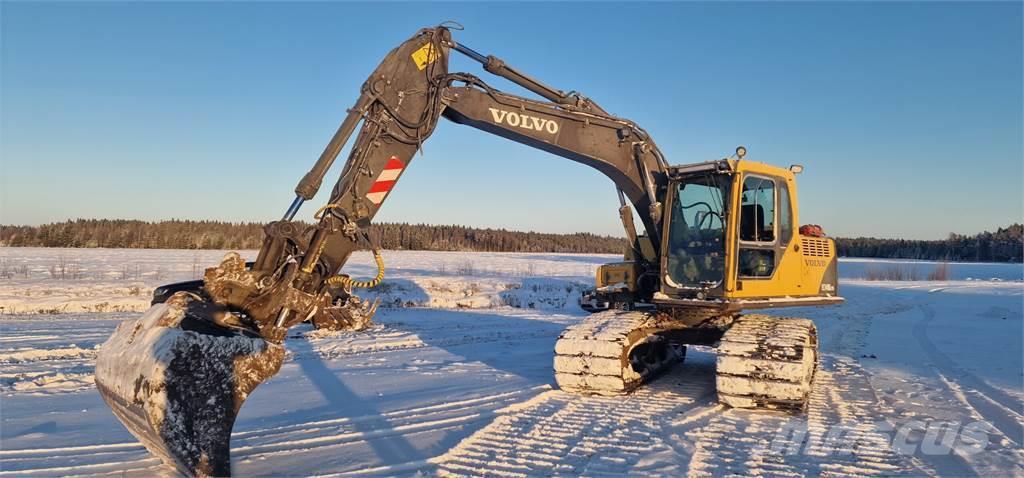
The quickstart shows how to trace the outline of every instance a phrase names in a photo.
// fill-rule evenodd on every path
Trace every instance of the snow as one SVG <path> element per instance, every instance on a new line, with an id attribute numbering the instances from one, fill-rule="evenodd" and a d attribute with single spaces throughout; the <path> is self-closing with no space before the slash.
<path id="1" fill-rule="evenodd" d="M 380 294 L 383 303 L 372 328 L 361 332 L 313 333 L 306 325 L 294 329 L 286 343 L 289 353 L 280 373 L 253 392 L 238 418 L 232 440 L 233 471 L 240 476 L 293 475 L 642 475 L 678 476 L 763 475 L 916 475 L 995 476 L 1024 475 L 1024 344 L 1024 290 L 1019 265 L 950 264 L 950 282 L 892 282 L 863 280 L 864 267 L 884 261 L 844 260 L 840 263 L 842 306 L 758 311 L 774 315 L 812 318 L 818 327 L 822 356 L 807 415 L 726 409 L 715 402 L 714 349 L 691 347 L 685 362 L 627 397 L 581 397 L 556 390 L 551 368 L 557 335 L 586 316 L 575 304 L 581 291 L 591 286 L 596 265 L 621 259 L 608 255 L 385 252 L 387 280 L 366 298 Z M 193 278 L 222 257 L 225 251 L 191 251 L 0 248 L 0 258 L 13 266 L 28 265 L 29 276 L 0 279 L 0 476 L 108 475 L 147 476 L 174 474 L 146 451 L 114 417 L 91 383 L 98 349 L 121 322 L 140 318 L 154 286 Z M 374 275 L 371 255 L 357 254 L 348 272 L 359 278 Z M 78 278 L 53 278 L 50 270 L 62 257 L 76 265 Z M 914 262 L 924 277 L 932 263 Z"/>

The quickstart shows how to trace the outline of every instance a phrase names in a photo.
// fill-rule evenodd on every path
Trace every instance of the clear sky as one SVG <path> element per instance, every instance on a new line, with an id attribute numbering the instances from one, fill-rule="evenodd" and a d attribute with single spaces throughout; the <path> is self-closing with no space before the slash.
<path id="1" fill-rule="evenodd" d="M 0 224 L 34 224 L 71 218 L 208 219 L 263 222 L 279 218 L 293 197 L 293 186 L 315 160 L 357 94 L 361 83 L 386 52 L 421 28 L 452 19 L 466 25 L 456 39 L 485 54 L 493 54 L 560 89 L 581 91 L 615 114 L 633 119 L 648 130 L 673 164 L 722 158 L 742 143 L 752 159 L 780 165 L 803 163 L 806 172 L 798 177 L 802 223 L 819 223 L 831 234 L 940 239 L 950 232 L 973 233 L 1021 221 L 1024 214 L 1022 131 L 1022 3 L 696 3 L 377 3 L 165 3 L 161 4 L 1 3 Z M 470 225 L 553 232 L 586 231 L 622 235 L 612 182 L 587 167 L 459 125 L 442 123 L 390 196 L 376 220 Z M 453 54 L 452 70 L 488 75 L 466 59 Z M 494 78 L 492 84 L 515 91 L 509 83 Z M 317 208 L 309 204 L 300 215 L 307 219 Z"/>

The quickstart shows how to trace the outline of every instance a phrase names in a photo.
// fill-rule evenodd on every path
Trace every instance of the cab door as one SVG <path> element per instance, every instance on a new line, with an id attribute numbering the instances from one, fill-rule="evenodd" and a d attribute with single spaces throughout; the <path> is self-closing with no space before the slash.
<path id="1" fill-rule="evenodd" d="M 735 275 L 736 279 L 734 297 L 773 297 L 790 293 L 785 286 L 787 282 L 785 275 L 793 273 L 792 267 L 786 267 L 786 250 L 793 242 L 793 210 L 789 186 L 786 180 L 773 175 L 754 173 L 745 173 L 740 180 L 740 186 L 737 197 L 737 241 L 735 265 Z"/>

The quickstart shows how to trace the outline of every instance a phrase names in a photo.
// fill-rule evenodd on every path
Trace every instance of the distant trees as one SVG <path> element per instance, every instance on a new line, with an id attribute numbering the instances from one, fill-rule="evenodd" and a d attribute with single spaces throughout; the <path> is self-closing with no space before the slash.
<path id="1" fill-rule="evenodd" d="M 138 248 L 197 249 L 247 249 L 258 248 L 262 241 L 262 223 L 235 223 L 212 221 L 194 221 L 172 220 L 153 223 L 135 220 L 107 220 L 79 219 L 36 226 L 0 226 L 0 245 L 7 246 Z"/>
<path id="2" fill-rule="evenodd" d="M 951 234 L 945 240 L 913 240 L 865 238 L 866 237 L 836 239 L 839 256 L 881 258 L 894 258 L 955 261 L 1002 262 L 1022 262 L 1024 254 L 1024 225 L 1014 224 L 1004 228 L 1000 228 L 995 232 L 985 232 L 972 236 Z"/>
<path id="3" fill-rule="evenodd" d="M 0 246 L 140 248 L 195 249 L 256 249 L 261 246 L 263 237 L 263 224 L 178 220 L 151 222 L 132 220 L 103 220 L 79 219 L 36 226 L 0 226 Z M 622 253 L 625 246 L 625 239 L 586 233 L 560 234 L 510 231 L 502 229 L 482 229 L 459 226 L 393 223 L 382 223 L 371 226 L 379 235 L 382 247 L 389 249 L 457 251 L 606 253 Z"/>
<path id="4" fill-rule="evenodd" d="M 38 226 L 0 226 L 0 246 L 85 247 L 195 249 L 258 249 L 263 241 L 263 224 L 180 220 L 158 221 L 78 219 Z M 395 223 L 380 223 L 372 226 L 379 235 L 382 247 L 389 249 L 455 251 L 600 253 L 622 253 L 626 245 L 625 239 L 588 233 L 556 234 L 473 228 L 461 226 Z M 945 240 L 919 240 L 860 238 L 836 238 L 839 256 L 957 261 L 1023 262 L 1024 258 L 1024 225 L 1014 224 L 1008 227 L 971 236 L 952 234 Z"/>

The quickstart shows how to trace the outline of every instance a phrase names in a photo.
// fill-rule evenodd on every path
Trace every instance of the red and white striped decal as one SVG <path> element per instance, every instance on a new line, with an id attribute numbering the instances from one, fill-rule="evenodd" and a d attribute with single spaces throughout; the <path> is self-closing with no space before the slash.
<path id="1" fill-rule="evenodd" d="M 367 199 L 375 205 L 381 204 L 396 182 L 405 165 L 396 156 L 392 156 L 387 163 L 384 168 L 371 187 L 366 195 Z"/>

